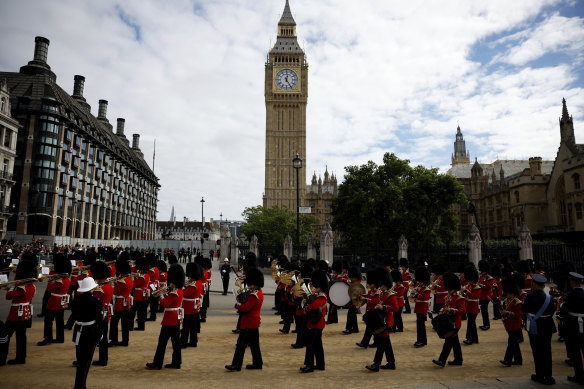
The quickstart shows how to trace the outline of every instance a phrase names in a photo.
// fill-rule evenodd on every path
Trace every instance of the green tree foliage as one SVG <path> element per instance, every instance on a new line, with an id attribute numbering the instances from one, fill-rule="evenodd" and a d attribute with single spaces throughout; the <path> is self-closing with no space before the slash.
<path id="1" fill-rule="evenodd" d="M 246 222 L 241 228 L 242 232 L 248 237 L 256 235 L 260 243 L 271 246 L 282 246 L 285 238 L 289 234 L 295 243 L 296 235 L 296 213 L 287 208 L 280 208 L 276 205 L 271 208 L 265 208 L 262 206 L 246 207 L 241 215 Z M 315 233 L 312 224 L 317 222 L 316 216 L 309 214 L 300 214 L 300 244 L 307 244 L 309 234 Z"/>
<path id="2" fill-rule="evenodd" d="M 439 174 L 437 168 L 429 169 L 422 166 L 411 167 L 408 160 L 401 160 L 393 154 L 386 153 L 383 158 L 383 164 L 379 166 L 372 161 L 360 166 L 349 166 L 345 168 L 346 172 L 343 183 L 338 187 L 338 194 L 332 201 L 333 228 L 342 234 L 344 240 L 352 246 L 363 246 L 394 247 L 401 234 L 405 235 L 410 245 L 414 247 L 443 246 L 454 240 L 458 220 L 452 206 L 455 202 L 466 207 L 467 201 L 463 186 L 452 176 Z"/>

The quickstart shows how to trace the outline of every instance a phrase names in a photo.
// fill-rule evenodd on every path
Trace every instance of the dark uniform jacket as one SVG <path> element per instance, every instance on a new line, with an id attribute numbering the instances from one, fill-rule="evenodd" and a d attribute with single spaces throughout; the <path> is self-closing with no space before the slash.
<path id="1" fill-rule="evenodd" d="M 579 288 L 575 288 L 567 293 L 564 298 L 564 302 L 561 306 L 560 311 L 561 315 L 564 320 L 566 331 L 571 334 L 575 334 L 579 333 L 580 329 L 579 321 L 579 317 L 574 315 L 584 315 L 584 289 L 580 286 Z M 580 320 L 580 321 L 584 321 L 584 316 Z"/>
<path id="2" fill-rule="evenodd" d="M 540 318 L 536 321 L 537 325 L 537 334 L 549 334 L 557 332 L 553 316 L 555 312 L 556 303 L 554 298 L 551 298 L 550 302 Z M 536 315 L 545 302 L 546 294 L 543 290 L 534 290 L 525 297 L 523 304 L 522 311 L 524 315 L 529 314 Z"/>

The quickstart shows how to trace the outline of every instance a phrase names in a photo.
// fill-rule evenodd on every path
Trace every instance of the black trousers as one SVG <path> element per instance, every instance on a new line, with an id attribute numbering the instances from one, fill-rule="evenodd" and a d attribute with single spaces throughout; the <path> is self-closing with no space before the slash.
<path id="1" fill-rule="evenodd" d="M 351 305 L 348 310 L 347 315 L 346 330 L 357 333 L 359 330 L 357 316 L 357 311 L 358 311 L 357 307 Z"/>
<path id="2" fill-rule="evenodd" d="M 156 297 L 151 295 L 148 300 L 150 309 L 150 319 L 156 320 L 156 314 L 158 311 L 159 297 Z"/>
<path id="3" fill-rule="evenodd" d="M 168 341 L 170 338 L 172 345 L 173 349 L 172 358 L 172 364 L 180 366 L 182 362 L 181 354 L 180 333 L 180 325 L 172 326 L 162 325 L 159 337 L 159 341 L 153 361 L 154 365 L 161 367 L 163 365 L 164 357 Z"/>
<path id="4" fill-rule="evenodd" d="M 109 322 L 105 321 L 104 320 L 101 324 L 101 334 L 102 336 L 98 343 L 99 351 L 99 362 L 103 363 L 107 363 L 108 361 L 108 328 Z"/>
<path id="5" fill-rule="evenodd" d="M 479 302 L 483 325 L 484 326 L 490 327 L 490 322 L 489 318 L 488 307 L 490 300 L 480 300 Z"/>
<path id="6" fill-rule="evenodd" d="M 295 315 L 296 327 L 297 335 L 295 344 L 304 345 L 305 345 L 306 340 L 305 339 L 307 330 L 306 327 L 306 315 Z"/>
<path id="7" fill-rule="evenodd" d="M 370 327 L 368 327 L 366 326 L 364 334 L 362 339 L 361 342 L 363 344 L 366 346 L 368 346 L 372 336 L 373 336 L 373 332 Z"/>
<path id="8" fill-rule="evenodd" d="M 467 321 L 466 340 L 472 341 L 473 343 L 477 343 L 479 342 L 478 337 L 478 335 L 476 323 L 476 319 L 478 315 L 477 313 L 467 313 Z"/>
<path id="9" fill-rule="evenodd" d="M 207 291 L 204 296 L 202 306 L 200 310 L 200 318 L 204 320 L 206 320 L 207 314 L 207 310 L 210 305 L 210 302 L 209 291 Z"/>
<path id="10" fill-rule="evenodd" d="M 338 323 L 338 307 L 335 305 L 331 303 L 330 304 L 330 309 L 328 315 L 327 322 L 332 323 Z"/>
<path id="11" fill-rule="evenodd" d="M 399 307 L 398 311 L 396 312 L 394 312 L 394 329 L 397 331 L 402 332 L 404 327 L 403 326 L 403 322 L 402 315 L 403 307 Z"/>
<path id="12" fill-rule="evenodd" d="M 198 342 L 198 334 L 200 327 L 200 321 L 199 312 L 194 314 L 190 314 L 184 315 L 184 317 L 181 332 L 181 345 L 184 346 L 189 345 L 196 346 Z M 190 343 L 189 340 L 189 335 L 190 337 Z"/>
<path id="13" fill-rule="evenodd" d="M 305 358 L 304 362 L 307 367 L 322 369 L 326 368 L 325 367 L 324 351 L 322 341 L 322 329 L 309 328 L 307 331 L 307 342 L 306 347 Z"/>
<path id="14" fill-rule="evenodd" d="M 492 299 L 494 315 L 493 317 L 496 321 L 496 319 L 501 319 L 501 311 L 500 302 L 499 298 L 494 298 Z"/>
<path id="15" fill-rule="evenodd" d="M 147 317 L 147 313 L 149 302 L 148 300 L 138 301 L 135 300 L 131 310 L 130 319 L 130 326 L 133 326 L 134 318 L 137 315 L 137 329 L 141 329 L 141 330 L 145 329 L 145 324 Z"/>
<path id="16" fill-rule="evenodd" d="M 74 389 L 85 389 L 87 378 L 91 365 L 97 342 L 96 335 L 97 331 L 95 329 L 96 324 L 89 326 L 85 326 L 82 330 L 78 344 L 76 347 L 76 353 L 77 365 Z"/>
<path id="17" fill-rule="evenodd" d="M 6 352 L 8 352 L 9 343 L 11 338 L 14 333 L 16 333 L 16 355 L 15 359 L 21 362 L 25 362 L 26 358 L 27 350 L 27 340 L 26 331 L 31 325 L 31 320 L 24 321 L 12 321 L 6 322 L 6 326 L 8 338 L 6 345 Z"/>
<path id="18" fill-rule="evenodd" d="M 584 379 L 584 372 L 582 356 L 584 353 L 584 335 L 579 333 L 573 334 L 566 332 L 566 342 L 567 352 L 570 359 L 574 362 L 574 366 L 575 376 Z"/>
<path id="19" fill-rule="evenodd" d="M 376 340 L 375 341 L 377 345 L 377 349 L 375 354 L 373 363 L 377 365 L 381 365 L 383 354 L 385 354 L 388 363 L 395 363 L 395 359 L 390 339 L 389 335 L 386 337 L 375 336 Z"/>
<path id="20" fill-rule="evenodd" d="M 242 367 L 245 351 L 249 345 L 252 355 L 252 364 L 255 366 L 263 366 L 263 362 L 259 342 L 259 328 L 245 328 L 240 331 L 237 341 L 236 348 L 231 364 L 240 368 Z"/>
<path id="21" fill-rule="evenodd" d="M 406 291 L 403 297 L 404 299 L 404 311 L 406 314 L 410 314 L 411 313 L 410 302 L 409 304 L 408 294 L 409 292 L 406 286 Z"/>
<path id="22" fill-rule="evenodd" d="M 53 339 L 57 342 L 64 342 L 64 310 L 53 310 L 47 309 L 45 313 L 44 324 L 44 339 L 48 341 L 53 341 Z M 52 333 L 53 325 L 53 319 L 56 323 L 56 335 L 54 339 Z"/>
<path id="23" fill-rule="evenodd" d="M 284 322 L 283 329 L 286 333 L 290 331 L 291 324 L 294 320 L 295 310 L 295 305 L 286 304 L 285 306 L 284 304 L 284 313 L 283 318 Z"/>
<path id="24" fill-rule="evenodd" d="M 111 342 L 118 343 L 118 323 L 122 322 L 121 323 L 122 339 L 122 343 L 127 344 L 129 341 L 129 328 L 130 322 L 129 317 L 131 312 L 127 310 L 121 311 L 114 311 L 114 313 L 111 320 L 109 337 Z"/>
<path id="25" fill-rule="evenodd" d="M 516 330 L 507 330 L 508 336 L 508 341 L 506 350 L 504 358 L 505 361 L 510 362 L 522 363 L 522 356 L 521 351 L 519 345 L 520 336 L 522 329 Z"/>
<path id="26" fill-rule="evenodd" d="M 552 333 L 541 333 L 537 335 L 529 334 L 529 339 L 534 361 L 536 375 L 541 378 L 545 378 L 552 377 L 552 362 L 551 341 Z"/>
<path id="27" fill-rule="evenodd" d="M 438 313 L 439 313 L 442 308 L 444 305 L 444 303 L 434 303 L 433 312 Z"/>
<path id="28" fill-rule="evenodd" d="M 427 344 L 427 339 L 425 323 L 427 320 L 427 314 L 417 313 L 416 316 L 417 341 L 417 343 Z"/>
<path id="29" fill-rule="evenodd" d="M 223 286 L 223 293 L 226 294 L 228 289 L 229 281 L 229 277 L 227 276 L 222 278 Z"/>
<path id="30" fill-rule="evenodd" d="M 453 335 L 444 339 L 444 343 L 442 351 L 440 355 L 439 360 L 443 362 L 446 362 L 452 349 L 453 350 L 454 356 L 454 361 L 459 362 L 463 361 L 462 353 L 458 335 L 458 329 L 457 332 Z"/>
<path id="31" fill-rule="evenodd" d="M 46 307 L 48 303 L 51 293 L 45 291 L 43 295 L 42 301 L 41 314 L 43 316 L 45 315 L 46 311 Z"/>

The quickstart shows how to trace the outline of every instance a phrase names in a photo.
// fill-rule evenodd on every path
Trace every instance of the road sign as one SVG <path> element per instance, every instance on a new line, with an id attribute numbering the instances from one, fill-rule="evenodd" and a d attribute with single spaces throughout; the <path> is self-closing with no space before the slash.
<path id="1" fill-rule="evenodd" d="M 311 207 L 299 207 L 299 213 L 304 214 L 310 214 L 311 212 Z"/>

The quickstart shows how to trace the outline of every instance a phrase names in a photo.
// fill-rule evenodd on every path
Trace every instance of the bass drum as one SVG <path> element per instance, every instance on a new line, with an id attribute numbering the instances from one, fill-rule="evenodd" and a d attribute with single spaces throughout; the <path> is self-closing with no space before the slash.
<path id="1" fill-rule="evenodd" d="M 432 325 L 439 337 L 443 339 L 454 335 L 457 331 L 456 325 L 450 315 L 446 314 L 439 314 L 432 319 Z"/>
<path id="2" fill-rule="evenodd" d="M 373 334 L 377 335 L 381 333 L 385 330 L 386 326 L 385 319 L 384 315 L 382 311 L 378 309 L 372 309 L 363 315 L 363 319 L 367 327 Z"/>
<path id="3" fill-rule="evenodd" d="M 334 280 L 329 285 L 329 297 L 332 304 L 339 307 L 343 307 L 348 304 L 351 300 L 349 293 L 349 286 L 346 282 L 338 280 Z"/>

